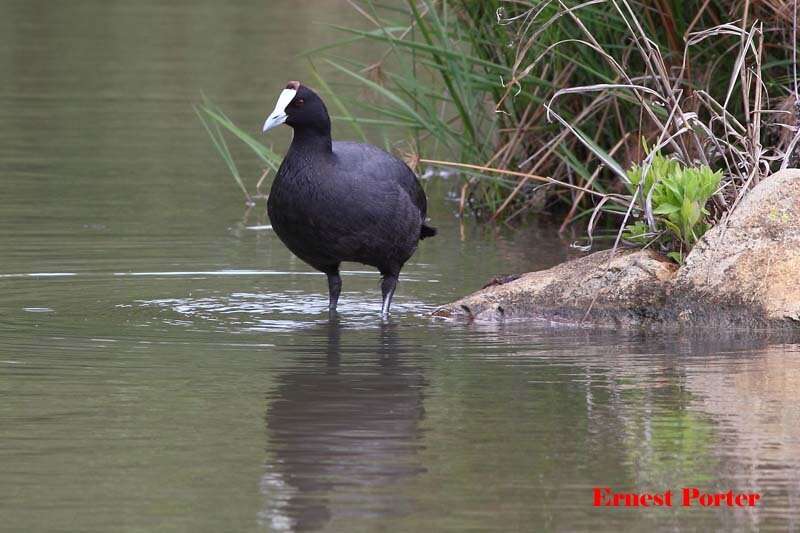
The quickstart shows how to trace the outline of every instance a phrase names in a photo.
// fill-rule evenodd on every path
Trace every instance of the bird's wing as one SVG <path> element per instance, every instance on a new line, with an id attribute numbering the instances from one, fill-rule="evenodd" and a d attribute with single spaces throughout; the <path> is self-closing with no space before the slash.
<path id="1" fill-rule="evenodd" d="M 419 228 L 425 216 L 426 206 L 425 195 L 414 174 L 403 162 L 374 147 L 352 143 L 334 143 L 334 153 L 337 157 L 336 164 L 326 177 L 324 169 L 319 169 L 321 173 L 317 180 L 316 214 L 321 222 L 320 235 L 332 248 L 348 256 L 353 260 L 393 249 L 412 249 L 419 237 Z M 336 168 L 348 169 L 337 173 Z"/>
<path id="2" fill-rule="evenodd" d="M 413 171 L 400 159 L 372 145 L 350 142 L 334 142 L 334 152 L 348 169 L 352 169 L 352 174 L 374 190 L 386 193 L 393 191 L 403 191 L 419 211 L 422 220 L 426 218 L 427 208 L 427 199 L 422 187 Z"/>

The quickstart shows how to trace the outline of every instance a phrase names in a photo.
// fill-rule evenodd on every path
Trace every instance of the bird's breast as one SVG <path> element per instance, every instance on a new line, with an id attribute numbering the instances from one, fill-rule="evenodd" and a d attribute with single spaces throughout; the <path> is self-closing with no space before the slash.
<path id="1" fill-rule="evenodd" d="M 336 212 L 331 206 L 335 204 L 335 200 L 327 197 L 324 190 L 306 176 L 295 173 L 289 176 L 279 174 L 272 186 L 268 200 L 268 216 L 276 234 L 294 253 L 302 257 L 330 255 L 329 246 L 336 236 L 329 234 L 336 225 Z"/>

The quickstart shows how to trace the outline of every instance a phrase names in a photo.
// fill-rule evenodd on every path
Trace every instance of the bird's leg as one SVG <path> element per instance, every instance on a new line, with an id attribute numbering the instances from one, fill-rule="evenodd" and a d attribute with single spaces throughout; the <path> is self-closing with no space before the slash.
<path id="1" fill-rule="evenodd" d="M 383 302 L 382 306 L 381 315 L 386 316 L 388 315 L 393 295 L 395 291 L 398 279 L 397 275 L 384 275 L 382 279 L 381 286 Z"/>
<path id="2" fill-rule="evenodd" d="M 328 283 L 329 291 L 329 311 L 333 312 L 337 310 L 336 309 L 341 289 L 341 279 L 339 274 L 337 270 L 337 272 L 327 274 Z"/>

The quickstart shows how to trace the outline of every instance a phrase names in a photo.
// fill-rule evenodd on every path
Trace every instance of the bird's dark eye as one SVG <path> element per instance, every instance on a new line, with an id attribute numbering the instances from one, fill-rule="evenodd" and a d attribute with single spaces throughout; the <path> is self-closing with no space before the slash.
<path id="1" fill-rule="evenodd" d="M 294 100 L 294 106 L 297 107 L 301 107 L 304 105 L 304 101 L 302 98 L 298 98 Z"/>

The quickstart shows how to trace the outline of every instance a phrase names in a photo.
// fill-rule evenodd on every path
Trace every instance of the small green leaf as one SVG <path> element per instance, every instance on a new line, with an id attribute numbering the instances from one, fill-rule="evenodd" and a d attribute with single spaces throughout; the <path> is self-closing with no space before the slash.
<path id="1" fill-rule="evenodd" d="M 676 205 L 667 203 L 659 206 L 653 210 L 653 214 L 659 214 L 668 215 L 680 211 L 681 208 Z"/>
<path id="2" fill-rule="evenodd" d="M 672 251 L 667 254 L 667 258 L 668 257 L 680 265 L 682 265 L 684 261 L 684 259 L 683 254 L 679 251 Z"/>

